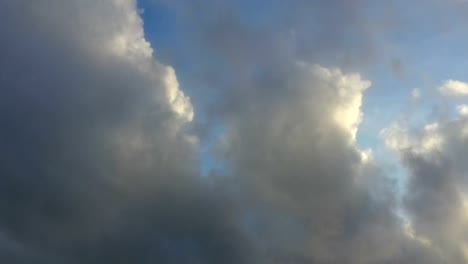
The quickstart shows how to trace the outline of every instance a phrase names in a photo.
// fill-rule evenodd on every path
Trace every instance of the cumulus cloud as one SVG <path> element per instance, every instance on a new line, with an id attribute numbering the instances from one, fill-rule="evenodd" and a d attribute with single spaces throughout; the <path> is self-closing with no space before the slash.
<path id="1" fill-rule="evenodd" d="M 440 93 L 446 96 L 451 96 L 455 97 L 460 96 L 464 96 L 468 95 L 468 84 L 464 82 L 456 80 L 447 80 L 442 86 L 438 88 Z"/>
<path id="2" fill-rule="evenodd" d="M 340 69 L 334 69 L 330 70 L 319 66 L 312 67 L 312 73 L 318 78 L 326 83 L 328 83 L 337 90 L 333 91 L 339 102 L 333 111 L 332 115 L 335 122 L 350 134 L 351 139 L 355 141 L 358 126 L 361 121 L 361 116 L 362 114 L 360 109 L 362 102 L 363 92 L 370 87 L 371 82 L 366 80 L 362 80 L 359 74 L 350 74 L 346 75 L 341 73 Z M 307 64 L 302 67 L 308 68 Z"/>
<path id="3" fill-rule="evenodd" d="M 413 174 L 411 189 L 416 191 L 404 201 L 412 221 L 406 222 L 394 212 L 398 209 L 394 185 L 368 152 L 357 145 L 357 133 L 363 114 L 361 109 L 365 92 L 372 84 L 359 73 L 340 67 L 326 67 L 314 63 L 334 54 L 333 64 L 350 66 L 355 59 L 372 60 L 372 37 L 361 17 L 361 1 L 332 1 L 322 4 L 293 1 L 286 6 L 275 5 L 281 12 L 278 30 L 252 20 L 254 27 L 245 26 L 230 1 L 170 2 L 180 17 L 180 23 L 194 32 L 186 33 L 202 58 L 196 61 L 208 75 L 206 86 L 217 89 L 193 92 L 218 99 L 202 113 L 207 130 L 221 127 L 213 144 L 215 159 L 226 166 L 204 177 L 200 176 L 200 150 L 206 142 L 191 99 L 181 90 L 175 69 L 158 61 L 150 44 L 146 39 L 135 1 L 117 0 L 97 1 L 20 0 L 0 2 L 0 129 L 0 262 L 11 263 L 261 263 L 324 263 L 376 264 L 381 263 L 462 263 L 467 246 L 463 237 L 466 201 L 463 176 L 465 172 L 466 118 L 427 126 L 420 134 L 410 135 L 405 128 L 395 126 L 383 132 L 387 143 L 400 153 Z M 310 35 L 304 34 L 315 21 L 328 26 Z M 264 19 L 278 19 L 277 9 L 271 8 Z M 341 45 L 350 35 L 359 45 Z M 313 9 L 314 17 L 304 12 Z M 332 11 L 340 15 L 329 18 Z M 448 171 L 450 177 L 439 177 Z"/>
<path id="4" fill-rule="evenodd" d="M 197 139 L 187 129 L 194 117 L 194 111 L 189 99 L 180 89 L 173 69 L 154 60 L 153 51 L 144 36 L 141 19 L 137 12 L 135 1 L 68 1 L 40 0 L 36 1 L 2 1 L 0 5 L 2 42 L 0 46 L 1 61 L 0 94 L 0 262 L 9 263 L 182 263 L 245 263 L 241 258 L 247 258 L 249 250 L 242 250 L 249 244 L 236 221 L 235 206 L 198 176 Z"/>
<path id="5" fill-rule="evenodd" d="M 429 154 L 442 148 L 443 140 L 439 132 L 440 127 L 438 123 L 434 123 L 424 126 L 423 130 L 418 135 L 414 135 L 409 133 L 408 129 L 397 124 L 394 124 L 391 126 L 382 130 L 381 134 L 387 147 L 397 151 L 405 151 L 409 149 L 413 152 L 418 153 L 422 155 Z"/>
<path id="6" fill-rule="evenodd" d="M 404 165 L 408 170 L 408 190 L 404 198 L 404 209 L 411 220 L 412 234 L 422 240 L 437 255 L 447 263 L 464 263 L 468 260 L 467 241 L 466 237 L 467 231 L 467 181 L 466 177 L 468 170 L 465 160 L 467 153 L 468 124 L 466 118 L 459 116 L 454 119 L 439 121 L 412 132 L 404 129 L 393 127 L 384 131 L 384 136 L 388 145 L 398 152 Z"/>
<path id="7" fill-rule="evenodd" d="M 370 188 L 386 190 L 390 185 L 374 166 L 362 159 L 361 152 L 354 141 L 355 125 L 360 121 L 360 101 L 363 91 L 371 84 L 356 74 L 345 74 L 340 71 L 302 63 L 296 66 L 280 83 L 287 88 L 278 93 L 269 93 L 260 101 L 251 96 L 244 111 L 240 112 L 228 126 L 226 156 L 233 167 L 233 174 L 237 176 L 243 195 L 249 202 L 246 206 L 250 212 L 253 231 L 262 242 L 266 252 L 268 263 L 376 263 L 393 260 L 400 257 L 404 246 L 399 243 L 405 238 L 396 218 L 391 211 L 393 198 L 385 191 L 372 194 Z"/>

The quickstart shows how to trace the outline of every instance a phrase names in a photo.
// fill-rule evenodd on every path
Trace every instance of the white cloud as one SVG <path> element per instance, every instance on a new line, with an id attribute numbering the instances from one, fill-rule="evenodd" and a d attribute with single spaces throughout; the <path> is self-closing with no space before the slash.
<path id="1" fill-rule="evenodd" d="M 462 104 L 464 105 L 459 105 L 457 106 L 457 110 L 459 114 L 459 115 L 464 116 L 468 116 L 468 105 Z"/>
<path id="2" fill-rule="evenodd" d="M 394 124 L 388 127 L 381 130 L 380 135 L 384 140 L 385 145 L 389 148 L 395 151 L 411 151 L 418 154 L 423 155 L 429 155 L 435 151 L 439 150 L 442 148 L 444 141 L 443 137 L 441 136 L 438 123 L 433 123 L 425 126 L 421 132 L 419 136 L 413 133 L 410 133 L 407 128 L 398 124 Z"/>
<path id="3" fill-rule="evenodd" d="M 416 100 L 419 99 L 420 99 L 421 95 L 421 91 L 417 88 L 416 88 L 411 91 L 411 95 L 412 99 Z"/>
<path id="4" fill-rule="evenodd" d="M 351 142 L 355 141 L 358 128 L 363 116 L 361 109 L 363 94 L 371 85 L 371 81 L 363 79 L 359 73 L 352 73 L 346 74 L 337 68 L 326 68 L 319 65 L 313 65 L 302 62 L 296 63 L 302 72 L 309 75 L 310 86 L 306 91 L 307 96 L 313 96 L 312 92 L 328 97 L 328 105 L 324 106 L 331 115 L 330 117 L 324 117 L 324 119 L 332 120 L 336 125 L 348 134 Z M 327 103 L 326 101 L 320 103 Z"/>
<path id="5" fill-rule="evenodd" d="M 394 124 L 389 127 L 385 128 L 380 131 L 380 135 L 384 140 L 385 145 L 389 148 L 393 150 L 400 150 L 408 148 L 413 144 L 414 140 L 414 139 L 409 136 L 407 130 L 403 127 L 397 124 Z"/>
<path id="6" fill-rule="evenodd" d="M 438 89 L 440 93 L 446 96 L 464 96 L 468 95 L 468 83 L 456 80 L 448 80 L 440 87 Z"/>
<path id="7" fill-rule="evenodd" d="M 172 110 L 182 118 L 187 121 L 192 121 L 194 117 L 194 112 L 189 97 L 184 95 L 184 94 L 179 88 L 179 86 L 174 69 L 171 67 L 166 67 L 167 72 L 164 80 L 166 87 L 167 98 L 170 104 Z"/>
<path id="8" fill-rule="evenodd" d="M 355 140 L 358 127 L 362 119 L 362 114 L 361 109 L 363 92 L 371 86 L 371 82 L 367 80 L 363 80 L 359 73 L 348 74 L 344 74 L 338 69 L 328 69 L 316 65 L 311 68 L 313 72 L 317 77 L 319 79 L 327 85 L 333 85 L 332 89 L 336 89 L 336 94 L 335 94 L 337 102 L 333 111 L 333 118 L 337 125 L 349 133 L 352 139 Z"/>

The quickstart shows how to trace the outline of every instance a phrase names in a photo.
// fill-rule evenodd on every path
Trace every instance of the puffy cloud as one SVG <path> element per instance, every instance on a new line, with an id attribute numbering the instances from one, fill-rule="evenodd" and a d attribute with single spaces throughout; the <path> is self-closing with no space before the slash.
<path id="1" fill-rule="evenodd" d="M 427 246 L 446 263 L 466 263 L 468 257 L 466 248 L 468 229 L 466 200 L 468 167 L 464 159 L 468 155 L 467 136 L 468 123 L 466 117 L 460 116 L 451 120 L 443 120 L 426 126 L 419 131 L 411 132 L 403 129 L 397 130 L 393 128 L 388 129 L 383 133 L 388 145 L 398 152 L 409 173 L 407 191 L 404 197 L 404 209 L 411 222 L 411 234 Z"/>
<path id="2" fill-rule="evenodd" d="M 432 153 L 441 149 L 444 140 L 440 134 L 439 125 L 438 123 L 431 123 L 433 124 L 426 125 L 422 131 L 419 135 L 413 135 L 408 132 L 408 129 L 397 124 L 394 124 L 391 126 L 382 130 L 381 134 L 387 147 L 397 151 L 406 151 L 410 150 L 415 153 L 423 155 L 428 155 Z"/>
<path id="3" fill-rule="evenodd" d="M 447 235 L 429 228 L 461 224 L 462 214 L 456 210 L 445 210 L 442 202 L 435 213 L 423 203 L 424 193 L 409 197 L 406 204 L 413 221 L 407 224 L 395 214 L 396 204 L 393 185 L 371 156 L 356 145 L 356 134 L 362 118 L 361 107 L 364 93 L 372 84 L 358 73 L 296 61 L 296 56 L 312 53 L 307 59 L 319 60 L 336 53 L 338 64 L 347 65 L 348 58 L 366 58 L 371 46 L 365 24 L 360 18 L 360 1 L 334 1 L 324 4 L 295 1 L 288 3 L 279 32 L 267 26 L 258 30 L 241 23 L 228 1 L 208 1 L 184 6 L 185 1 L 174 1 L 184 12 L 182 24 L 194 30 L 190 44 L 203 46 L 200 67 L 210 72 L 210 87 L 216 87 L 217 104 L 209 106 L 207 130 L 222 127 L 216 147 L 216 158 L 226 166 L 206 177 L 199 177 L 199 144 L 207 144 L 192 127 L 198 125 L 190 98 L 181 90 L 174 69 L 155 60 L 153 49 L 146 39 L 135 1 L 119 0 L 97 1 L 20 0 L 0 2 L 0 55 L 0 262 L 13 263 L 279 263 L 347 263 L 354 264 L 401 263 L 441 263 L 443 259 L 459 260 L 467 249 L 460 236 L 461 226 Z M 415 174 L 426 171 L 421 164 L 451 146 L 463 154 L 462 132 L 450 134 L 461 141 L 449 140 L 445 123 L 426 127 L 423 139 L 406 136 L 405 131 L 389 130 L 389 141 L 398 151 L 411 154 Z M 460 188 L 446 183 L 447 201 L 457 201 L 457 208 L 465 207 L 466 199 Z M 330 27 L 310 37 L 305 33 L 316 17 Z M 341 46 L 351 33 L 358 33 L 352 45 Z M 325 23 L 332 11 L 340 14 L 333 23 Z M 193 10 L 207 12 L 206 20 L 196 20 L 201 16 Z M 437 213 L 434 224 L 423 217 Z M 446 213 L 454 217 L 447 223 L 440 216 Z M 415 184 L 414 190 L 424 190 L 425 184 Z M 317 16 L 304 15 L 304 10 L 313 10 Z M 434 175 L 442 171 L 435 162 Z M 466 166 L 458 155 L 457 166 Z M 274 7 L 268 13 L 275 17 Z"/>
<path id="4" fill-rule="evenodd" d="M 330 70 L 319 66 L 314 66 L 312 71 L 315 76 L 335 89 L 337 89 L 334 92 L 339 101 L 333 112 L 333 118 L 338 125 L 342 127 L 346 131 L 348 131 L 352 139 L 355 140 L 358 126 L 361 121 L 361 113 L 360 109 L 362 102 L 363 91 L 370 87 L 371 82 L 366 80 L 362 80 L 359 74 L 343 75 L 339 69 Z M 303 66 L 307 68 L 309 66 L 305 65 Z"/>
<path id="5" fill-rule="evenodd" d="M 464 96 L 468 95 L 468 84 L 464 82 L 456 80 L 448 80 L 440 87 L 439 88 L 440 93 L 447 96 Z"/>
<path id="6" fill-rule="evenodd" d="M 0 2 L 0 32 L 2 39 L 0 46 L 0 183 L 0 262 L 5 263 L 181 263 L 249 263 L 243 258 L 249 258 L 250 246 L 237 218 L 235 205 L 198 175 L 197 137 L 187 131 L 195 114 L 189 99 L 180 89 L 173 69 L 154 60 L 152 47 L 145 39 L 135 1 L 118 0 L 98 1 L 21 0 Z"/>
<path id="7" fill-rule="evenodd" d="M 266 77 L 250 90 L 254 94 L 266 84 L 277 83 L 284 89 L 278 90 L 275 86 L 261 98 L 243 95 L 244 101 L 243 111 L 237 111 L 232 120 L 227 121 L 227 130 L 223 143 L 226 157 L 241 196 L 244 200 L 243 207 L 249 217 L 251 232 L 255 234 L 262 245 L 267 263 L 416 263 L 428 255 L 420 253 L 427 248 L 405 232 L 401 220 L 394 214 L 395 202 L 392 192 L 393 186 L 372 160 L 365 159 L 353 139 L 357 123 L 360 119 L 360 98 L 370 83 L 354 73 L 346 74 L 337 69 L 330 69 L 302 63 L 295 66 L 285 75 L 273 82 Z"/>

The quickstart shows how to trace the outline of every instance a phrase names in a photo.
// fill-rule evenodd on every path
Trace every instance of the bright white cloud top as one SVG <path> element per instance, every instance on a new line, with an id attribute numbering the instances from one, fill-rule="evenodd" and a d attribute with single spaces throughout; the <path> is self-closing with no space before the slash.
<path id="1" fill-rule="evenodd" d="M 439 88 L 440 93 L 446 96 L 454 96 L 452 97 L 461 96 L 467 96 L 468 94 L 468 83 L 456 80 L 448 80 L 440 87 Z"/>

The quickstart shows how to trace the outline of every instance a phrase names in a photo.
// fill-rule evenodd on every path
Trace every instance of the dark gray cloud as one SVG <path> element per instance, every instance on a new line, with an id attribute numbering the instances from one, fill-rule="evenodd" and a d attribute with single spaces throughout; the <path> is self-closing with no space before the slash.
<path id="1" fill-rule="evenodd" d="M 197 146 L 196 137 L 186 131 L 192 116 L 190 101 L 180 92 L 172 69 L 152 60 L 150 46 L 144 39 L 140 20 L 133 2 L 123 1 L 1 1 L 1 40 L 0 144 L 0 234 L 1 239 L 0 261 L 7 263 L 56 263 L 185 263 L 247 263 L 243 258 L 249 258 L 249 242 L 245 238 L 236 215 L 236 206 L 198 176 Z"/>

